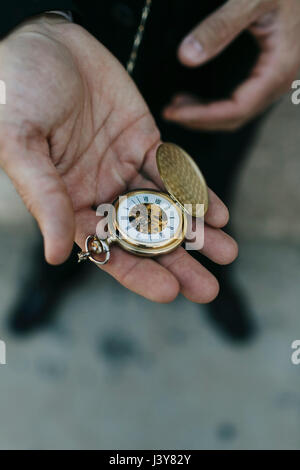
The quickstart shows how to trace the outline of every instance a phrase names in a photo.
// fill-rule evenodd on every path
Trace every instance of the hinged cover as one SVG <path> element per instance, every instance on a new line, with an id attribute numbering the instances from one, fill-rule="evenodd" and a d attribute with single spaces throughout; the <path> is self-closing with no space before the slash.
<path id="1" fill-rule="evenodd" d="M 205 214 L 208 208 L 208 194 L 206 182 L 200 170 L 192 158 L 182 149 L 178 146 L 172 143 L 162 143 L 157 150 L 156 158 L 158 169 L 161 177 L 170 196 L 189 214 L 196 217 L 200 217 Z M 196 206 L 203 203 L 204 207 L 204 214 L 202 209 Z M 191 208 L 184 206 L 189 204 L 193 206 Z"/>

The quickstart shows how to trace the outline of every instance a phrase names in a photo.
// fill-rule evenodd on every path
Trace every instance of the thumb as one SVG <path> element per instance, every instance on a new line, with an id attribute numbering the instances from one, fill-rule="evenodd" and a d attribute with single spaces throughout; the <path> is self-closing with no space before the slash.
<path id="1" fill-rule="evenodd" d="M 224 5 L 202 22 L 190 33 L 185 38 L 180 45 L 178 51 L 179 60 L 185 65 L 190 66 L 197 66 L 211 59 L 217 55 L 239 35 L 242 31 L 248 27 L 262 14 L 268 10 L 273 2 L 269 0 L 256 1 L 242 0 L 228 0 Z"/>
<path id="2" fill-rule="evenodd" d="M 43 145 L 16 144 L 15 142 L 6 142 L 0 149 L 0 164 L 11 179 L 27 208 L 32 214 L 37 221 L 44 238 L 45 252 L 46 260 L 51 264 L 61 264 L 69 255 L 73 245 L 75 227 L 74 220 L 74 213 L 71 200 L 64 184 L 52 162 L 47 154 L 48 150 L 48 145 L 46 141 Z"/>

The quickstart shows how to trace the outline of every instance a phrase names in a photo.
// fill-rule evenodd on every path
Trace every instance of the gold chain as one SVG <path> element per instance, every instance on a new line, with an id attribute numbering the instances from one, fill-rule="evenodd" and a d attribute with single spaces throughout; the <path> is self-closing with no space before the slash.
<path id="1" fill-rule="evenodd" d="M 130 56 L 127 65 L 127 72 L 131 75 L 133 71 L 136 64 L 137 57 L 139 48 L 143 38 L 146 23 L 149 15 L 152 2 L 152 0 L 146 0 L 142 11 L 141 20 L 136 34 L 134 40 Z"/>

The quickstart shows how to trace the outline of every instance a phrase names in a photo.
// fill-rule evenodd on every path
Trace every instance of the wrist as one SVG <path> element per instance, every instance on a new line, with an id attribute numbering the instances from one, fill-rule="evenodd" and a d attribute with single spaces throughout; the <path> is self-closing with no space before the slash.
<path id="1" fill-rule="evenodd" d="M 71 22 L 73 22 L 73 15 L 71 11 L 61 10 L 50 10 L 52 11 L 47 11 L 46 14 L 48 14 L 57 15 L 66 19 Z"/>
<path id="2" fill-rule="evenodd" d="M 44 12 L 44 13 L 31 17 L 27 19 L 19 25 L 16 29 L 26 26 L 31 25 L 48 25 L 65 23 L 68 24 L 70 23 L 70 20 L 65 17 L 67 16 L 63 16 L 57 12 Z"/>
<path id="3" fill-rule="evenodd" d="M 71 24 L 70 20 L 63 16 L 55 12 L 47 12 L 28 18 L 11 31 L 3 40 L 4 41 L 17 34 L 25 32 L 35 32 L 42 33 L 49 30 L 52 26 L 66 24 Z"/>

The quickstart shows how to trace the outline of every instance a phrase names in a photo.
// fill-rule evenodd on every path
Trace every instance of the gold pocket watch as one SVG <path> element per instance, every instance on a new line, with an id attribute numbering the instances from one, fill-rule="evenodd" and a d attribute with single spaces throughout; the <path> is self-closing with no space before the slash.
<path id="1" fill-rule="evenodd" d="M 208 194 L 205 180 L 200 170 L 194 161 L 183 149 L 172 143 L 163 143 L 157 148 L 156 160 L 159 173 L 168 193 L 151 189 L 140 189 L 130 191 L 122 195 L 113 202 L 112 209 L 108 216 L 108 238 L 100 239 L 95 235 L 91 235 L 86 239 L 85 248 L 78 256 L 80 261 L 88 259 L 100 266 L 109 262 L 111 246 L 115 243 L 127 251 L 139 256 L 151 257 L 171 252 L 177 248 L 185 239 L 187 231 L 187 216 L 203 217 L 208 208 Z"/>

